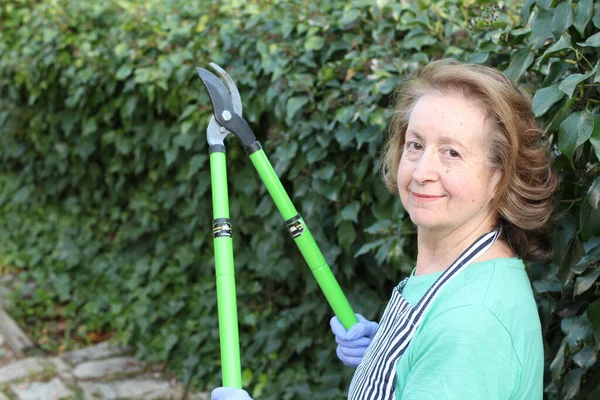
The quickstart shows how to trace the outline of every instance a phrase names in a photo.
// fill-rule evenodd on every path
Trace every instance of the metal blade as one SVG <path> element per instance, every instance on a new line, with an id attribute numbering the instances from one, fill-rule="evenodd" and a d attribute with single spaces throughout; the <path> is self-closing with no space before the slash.
<path id="1" fill-rule="evenodd" d="M 210 62 L 209 64 L 221 77 L 225 82 L 231 94 L 233 107 L 234 112 L 241 117 L 243 112 L 243 108 L 240 94 L 233 80 L 227 72 L 214 62 Z"/>
<path id="2" fill-rule="evenodd" d="M 208 91 L 213 107 L 213 113 L 218 120 L 221 118 L 223 111 L 234 111 L 231 95 L 226 86 L 212 73 L 202 68 L 196 68 L 204 85 Z"/>

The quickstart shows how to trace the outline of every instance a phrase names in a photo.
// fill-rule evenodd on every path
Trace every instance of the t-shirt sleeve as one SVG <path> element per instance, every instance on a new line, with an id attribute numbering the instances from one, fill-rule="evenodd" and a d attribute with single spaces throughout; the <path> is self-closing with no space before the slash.
<path id="1" fill-rule="evenodd" d="M 402 393 L 397 393 L 397 399 L 407 400 L 480 399 L 492 400 L 509 399 L 520 377 L 521 369 L 508 331 L 489 309 L 474 304 L 450 309 L 437 316 L 425 325 L 421 326 L 403 357 L 409 357 L 402 363 L 404 367 L 397 366 L 397 379 L 402 379 L 404 383 Z"/>

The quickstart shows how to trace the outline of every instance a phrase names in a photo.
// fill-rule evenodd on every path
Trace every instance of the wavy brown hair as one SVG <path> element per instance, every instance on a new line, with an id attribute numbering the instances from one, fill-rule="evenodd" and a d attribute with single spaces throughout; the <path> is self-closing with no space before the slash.
<path id="1" fill-rule="evenodd" d="M 549 229 L 553 218 L 555 193 L 559 184 L 559 178 L 552 165 L 548 141 L 534 117 L 529 94 L 515 85 L 498 70 L 484 65 L 464 64 L 448 58 L 427 64 L 409 77 L 395 93 L 393 111 L 385 149 L 382 155 L 382 175 L 387 188 L 397 194 L 397 173 L 409 120 L 413 107 L 423 95 L 433 93 L 460 94 L 480 105 L 487 113 L 486 141 L 489 145 L 489 160 L 493 167 L 503 170 L 503 175 L 497 187 L 494 203 L 502 229 L 501 238 L 506 241 L 517 255 L 524 260 L 537 261 L 549 258 L 552 252 Z"/>

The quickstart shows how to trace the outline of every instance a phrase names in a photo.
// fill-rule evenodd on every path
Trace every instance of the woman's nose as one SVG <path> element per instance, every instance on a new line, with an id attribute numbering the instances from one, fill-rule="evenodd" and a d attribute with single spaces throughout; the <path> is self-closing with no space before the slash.
<path id="1" fill-rule="evenodd" d="M 414 169 L 412 173 L 412 179 L 419 184 L 423 184 L 430 181 L 436 181 L 439 177 L 439 161 L 437 155 L 437 150 L 432 149 L 430 150 L 426 149 L 422 154 L 418 161 L 416 163 Z"/>

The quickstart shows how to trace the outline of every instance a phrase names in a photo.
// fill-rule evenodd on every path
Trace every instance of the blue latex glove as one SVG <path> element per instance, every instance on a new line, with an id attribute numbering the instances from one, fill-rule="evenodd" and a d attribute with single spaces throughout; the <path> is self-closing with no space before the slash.
<path id="1" fill-rule="evenodd" d="M 211 400 L 253 400 L 245 390 L 223 387 L 218 387 L 212 391 L 211 396 Z"/>
<path id="2" fill-rule="evenodd" d="M 335 340 L 338 344 L 336 352 L 338 357 L 345 365 L 356 368 L 361 362 L 365 352 L 372 340 L 378 328 L 378 323 L 366 320 L 362 315 L 356 314 L 359 322 L 354 325 L 347 331 L 335 315 L 330 321 L 331 330 L 335 336 Z"/>

